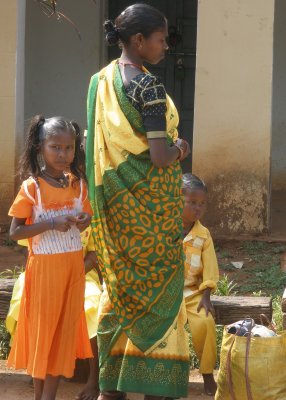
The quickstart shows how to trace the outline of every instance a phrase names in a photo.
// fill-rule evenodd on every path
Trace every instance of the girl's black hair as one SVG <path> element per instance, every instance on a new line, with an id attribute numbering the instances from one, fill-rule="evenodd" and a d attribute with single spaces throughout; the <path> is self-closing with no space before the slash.
<path id="1" fill-rule="evenodd" d="M 128 43 L 131 36 L 140 33 L 147 39 L 153 32 L 164 29 L 167 21 L 165 16 L 157 9 L 149 5 L 141 3 L 137 3 L 128 7 L 116 18 L 114 23 L 110 20 L 105 21 L 104 26 L 106 40 L 109 45 L 115 45 L 122 41 L 123 45 Z"/>
<path id="2" fill-rule="evenodd" d="M 187 174 L 183 174 L 182 181 L 182 190 L 184 194 L 186 191 L 187 190 L 202 190 L 206 192 L 207 192 L 207 188 L 205 183 L 198 177 L 197 176 L 190 173 L 185 173 Z"/>
<path id="3" fill-rule="evenodd" d="M 62 131 L 68 131 L 75 135 L 75 154 L 74 159 L 70 166 L 70 171 L 74 176 L 76 181 L 82 178 L 86 181 L 85 168 L 85 155 L 82 146 L 82 138 L 79 126 L 73 121 L 70 122 L 61 117 L 54 117 L 46 119 L 41 115 L 37 115 L 32 118 L 25 143 L 25 148 L 19 163 L 19 174 L 21 181 L 30 176 L 37 178 L 41 173 L 41 169 L 42 167 L 40 159 L 41 151 L 41 146 L 45 139 Z"/>

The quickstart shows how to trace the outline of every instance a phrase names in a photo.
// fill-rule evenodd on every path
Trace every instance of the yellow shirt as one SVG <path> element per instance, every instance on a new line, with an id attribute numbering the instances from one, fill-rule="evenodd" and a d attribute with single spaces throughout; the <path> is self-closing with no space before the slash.
<path id="1" fill-rule="evenodd" d="M 200 221 L 196 221 L 193 227 L 189 233 L 185 238 L 183 242 L 184 252 L 186 257 L 185 260 L 185 273 L 184 296 L 192 296 L 207 288 L 216 289 L 216 285 L 219 278 L 219 270 L 213 242 L 212 238 L 208 229 L 201 224 Z"/>

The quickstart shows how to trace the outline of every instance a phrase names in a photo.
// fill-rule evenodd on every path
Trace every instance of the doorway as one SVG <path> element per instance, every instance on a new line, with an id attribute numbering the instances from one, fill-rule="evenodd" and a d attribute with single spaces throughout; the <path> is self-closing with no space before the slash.
<path id="1" fill-rule="evenodd" d="M 270 214 L 271 222 L 271 235 L 277 237 L 285 239 L 286 235 L 286 160 L 285 154 L 286 142 L 286 105 L 285 101 L 286 93 L 286 85 L 285 70 L 286 66 L 285 43 L 285 39 L 286 29 L 284 16 L 286 11 L 286 2 L 282 0 L 277 0 L 275 4 L 274 29 L 273 52 L 273 73 L 272 96 L 272 135 L 271 158 L 271 174 L 270 178 L 271 194 Z"/>
<path id="2" fill-rule="evenodd" d="M 156 0 L 156 7 L 167 16 L 169 27 L 169 33 L 171 41 L 169 49 L 164 60 L 155 66 L 147 65 L 151 73 L 160 77 L 164 84 L 167 92 L 172 98 L 179 112 L 180 119 L 179 132 L 180 137 L 188 141 L 192 148 L 195 86 L 196 52 L 197 12 L 197 0 L 160 0 Z M 109 0 L 109 18 L 113 20 L 128 6 L 134 3 L 134 1 L 126 0 Z M 121 51 L 116 47 L 109 47 L 108 52 L 108 59 L 111 60 L 119 57 Z M 184 172 L 190 172 L 192 167 L 191 159 L 191 155 L 181 163 Z M 144 3 L 154 5 L 154 1 L 148 0 Z"/>

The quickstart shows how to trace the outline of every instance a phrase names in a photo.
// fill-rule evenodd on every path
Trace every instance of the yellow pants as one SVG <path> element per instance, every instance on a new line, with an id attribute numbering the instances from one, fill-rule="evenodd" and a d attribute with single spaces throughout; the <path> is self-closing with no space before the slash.
<path id="1" fill-rule="evenodd" d="M 216 359 L 216 338 L 215 323 L 213 318 L 210 313 L 206 317 L 206 312 L 203 307 L 198 314 L 197 308 L 202 297 L 202 293 L 198 293 L 197 295 L 191 296 L 185 298 L 188 321 L 192 336 L 192 340 L 195 352 L 197 356 L 200 361 L 200 373 L 205 374 L 212 374 L 215 367 Z"/>

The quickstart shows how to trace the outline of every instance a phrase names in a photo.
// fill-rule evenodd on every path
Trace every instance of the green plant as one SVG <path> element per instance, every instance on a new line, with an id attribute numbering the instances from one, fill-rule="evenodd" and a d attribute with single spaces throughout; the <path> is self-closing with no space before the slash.
<path id="1" fill-rule="evenodd" d="M 6 329 L 4 321 L 0 321 L 0 359 L 4 360 L 7 359 L 9 352 L 10 348 L 9 347 L 10 340 L 10 336 Z"/>
<path id="2" fill-rule="evenodd" d="M 264 250 L 266 245 L 265 242 L 259 241 L 245 241 L 243 244 L 243 248 L 249 255 L 253 255 L 258 253 L 262 251 L 260 250 Z"/>
<path id="3" fill-rule="evenodd" d="M 20 266 L 16 266 L 12 269 L 5 269 L 4 271 L 0 272 L 0 279 L 10 278 L 14 279 L 18 278 L 19 275 L 23 272 L 24 272 L 24 268 L 23 266 L 19 267 Z"/>
<path id="4" fill-rule="evenodd" d="M 286 252 L 286 246 L 284 245 L 280 245 L 278 246 L 273 248 L 273 253 L 278 254 L 285 252 Z"/>
<path id="5" fill-rule="evenodd" d="M 9 238 L 8 238 L 4 240 L 3 245 L 7 247 L 14 247 L 16 243 L 16 242 L 12 240 Z"/>
<path id="6" fill-rule="evenodd" d="M 223 336 L 224 326 L 220 325 L 216 325 L 216 344 L 217 354 L 216 369 L 218 369 L 220 365 L 220 355 L 221 347 Z"/>
<path id="7" fill-rule="evenodd" d="M 283 321 L 281 305 L 282 298 L 283 297 L 278 295 L 278 296 L 273 297 L 272 302 L 273 311 L 273 315 L 272 317 L 274 322 L 276 326 L 277 331 L 282 331 L 283 329 Z"/>
<path id="8" fill-rule="evenodd" d="M 264 296 L 264 294 L 260 289 L 259 291 L 255 292 L 257 291 L 253 291 L 252 294 L 254 297 L 260 297 Z"/>
<path id="9" fill-rule="evenodd" d="M 233 271 L 234 269 L 234 268 L 232 264 L 220 264 L 219 267 L 220 270 L 229 271 Z"/>
<path id="10" fill-rule="evenodd" d="M 220 250 L 217 255 L 219 256 L 217 257 L 221 259 L 224 258 L 233 258 L 233 257 L 229 251 L 227 250 Z"/>
<path id="11" fill-rule="evenodd" d="M 237 293 L 233 291 L 234 289 L 237 285 L 233 280 L 229 281 L 229 279 L 227 275 L 225 273 L 220 279 L 217 284 L 217 289 L 215 293 L 216 295 L 221 296 L 229 296 L 230 294 L 234 295 Z"/>
<path id="12" fill-rule="evenodd" d="M 240 290 L 242 292 L 254 292 L 262 290 L 266 295 L 270 295 L 275 296 L 280 294 L 282 290 L 286 285 L 286 273 L 281 271 L 279 264 L 273 264 L 266 267 L 261 267 L 259 266 L 249 271 L 249 273 L 255 276 L 255 280 L 250 277 L 249 281 L 250 283 L 241 287 Z"/>

